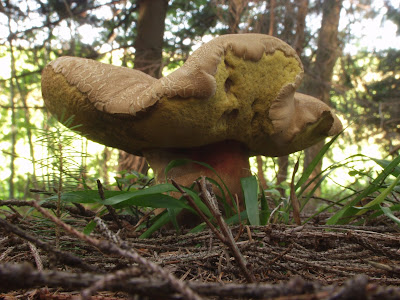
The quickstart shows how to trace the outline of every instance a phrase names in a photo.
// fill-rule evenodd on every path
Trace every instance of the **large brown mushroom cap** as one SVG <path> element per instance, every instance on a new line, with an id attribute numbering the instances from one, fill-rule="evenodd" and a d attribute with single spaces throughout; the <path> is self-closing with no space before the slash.
<path id="1" fill-rule="evenodd" d="M 146 149 L 163 148 L 184 148 L 197 147 L 229 140 L 240 142 L 247 147 L 251 155 L 280 156 L 303 149 L 327 136 L 337 134 L 341 129 L 340 122 L 327 105 L 311 97 L 294 93 L 304 75 L 302 65 L 294 50 L 279 39 L 260 34 L 237 34 L 217 37 L 194 52 L 180 69 L 158 80 L 136 70 L 104 64 L 83 58 L 62 57 L 50 63 L 43 72 L 42 79 L 43 98 L 50 111 L 59 117 L 75 115 L 75 124 L 82 124 L 81 130 L 92 140 L 139 155 Z"/>

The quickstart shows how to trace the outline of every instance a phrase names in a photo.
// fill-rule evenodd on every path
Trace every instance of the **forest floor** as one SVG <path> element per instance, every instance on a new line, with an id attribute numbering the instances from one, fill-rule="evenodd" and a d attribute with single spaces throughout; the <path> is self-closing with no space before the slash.
<path id="1" fill-rule="evenodd" d="M 308 225 L 300 226 L 287 225 L 245 226 L 228 227 L 229 233 L 222 233 L 222 241 L 218 233 L 207 230 L 195 234 L 161 230 L 148 239 L 138 239 L 139 233 L 132 230 L 133 226 L 126 220 L 120 220 L 119 227 L 115 221 L 99 221 L 98 226 L 89 237 L 81 233 L 88 217 L 71 213 L 64 215 L 57 225 L 46 216 L 31 214 L 23 218 L 12 205 L 7 205 L 12 209 L 0 211 L 6 218 L 0 217 L 0 299 L 206 299 L 380 299 L 400 299 L 400 231 L 397 227 L 382 223 L 371 226 L 325 226 L 323 216 Z M 223 239 L 229 235 L 236 241 L 234 247 Z"/>

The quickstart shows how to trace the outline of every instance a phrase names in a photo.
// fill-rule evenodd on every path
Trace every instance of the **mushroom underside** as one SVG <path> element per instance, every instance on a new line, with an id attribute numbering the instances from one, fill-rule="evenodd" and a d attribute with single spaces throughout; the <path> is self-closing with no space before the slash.
<path id="1" fill-rule="evenodd" d="M 82 92 L 77 85 L 70 82 L 76 82 L 63 73 L 63 68 L 55 69 L 50 65 L 44 69 L 42 82 L 43 97 L 49 110 L 60 119 L 74 115 L 74 125 L 81 125 L 80 130 L 90 139 L 109 146 L 121 149 L 129 153 L 142 155 L 142 149 L 159 148 L 187 148 L 203 146 L 227 140 L 233 140 L 245 144 L 250 150 L 251 154 L 278 155 L 275 140 L 271 138 L 275 129 L 269 114 L 271 103 L 281 96 L 283 90 L 286 86 L 285 95 L 289 98 L 293 97 L 295 87 L 303 70 L 295 58 L 285 56 L 283 52 L 278 50 L 273 53 L 264 54 L 259 61 L 247 60 L 237 56 L 231 51 L 227 51 L 221 58 L 214 75 L 216 86 L 215 94 L 207 99 L 190 97 L 184 98 L 178 95 L 170 98 L 163 96 L 153 105 L 133 115 L 129 115 L 127 110 L 107 112 L 106 107 L 116 107 L 116 105 L 103 105 L 103 110 L 98 110 L 98 105 L 86 92 Z M 109 83 L 105 81 L 102 85 L 103 90 Z M 114 95 L 115 100 L 119 95 Z"/>
<path id="2" fill-rule="evenodd" d="M 180 69 L 161 79 L 157 80 L 134 70 L 107 65 L 79 58 L 60 58 L 45 68 L 42 77 L 42 92 L 47 108 L 62 121 L 74 115 L 73 125 L 81 125 L 79 130 L 91 140 L 137 155 L 145 156 L 154 170 L 157 182 L 165 182 L 165 168 L 171 160 L 184 159 L 206 163 L 214 169 L 192 162 L 174 168 L 167 173 L 167 178 L 173 178 L 182 185 L 189 185 L 200 176 L 208 176 L 217 181 L 221 187 L 225 185 L 233 195 L 237 194 L 243 207 L 240 178 L 250 176 L 249 155 L 281 156 L 307 148 L 328 136 L 340 133 L 341 123 L 328 106 L 315 98 L 295 93 L 303 74 L 303 68 L 293 49 L 280 40 L 263 35 L 239 35 L 217 38 L 213 44 L 199 48 Z M 212 59 L 207 59 L 208 50 Z M 202 59 L 208 60 L 203 65 Z"/>

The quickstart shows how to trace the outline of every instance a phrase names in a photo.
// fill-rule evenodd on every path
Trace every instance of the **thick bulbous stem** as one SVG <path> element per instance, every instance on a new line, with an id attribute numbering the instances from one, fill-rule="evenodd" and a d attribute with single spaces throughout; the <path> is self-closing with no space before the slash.
<path id="1" fill-rule="evenodd" d="M 192 162 L 172 168 L 167 175 L 167 180 L 173 179 L 182 186 L 189 186 L 197 179 L 202 176 L 206 176 L 215 180 L 219 183 L 221 187 L 224 187 L 223 182 L 233 196 L 237 195 L 239 200 L 239 206 L 242 211 L 244 206 L 240 179 L 251 175 L 249 163 L 249 153 L 247 149 L 243 144 L 233 141 L 226 141 L 199 147 L 183 149 L 148 149 L 143 151 L 144 155 L 153 169 L 155 174 L 155 179 L 157 183 L 162 183 L 166 181 L 165 170 L 166 166 L 173 160 L 182 159 L 188 159 L 208 164 L 214 169 L 218 176 L 210 169 L 201 165 Z M 225 190 L 225 198 L 232 207 L 231 199 Z M 214 187 L 214 193 L 221 195 L 220 190 Z"/>

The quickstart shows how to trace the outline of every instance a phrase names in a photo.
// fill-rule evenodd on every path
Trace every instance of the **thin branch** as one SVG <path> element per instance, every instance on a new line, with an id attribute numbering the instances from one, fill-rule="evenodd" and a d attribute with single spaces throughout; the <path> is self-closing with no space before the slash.
<path id="1" fill-rule="evenodd" d="M 201 300 L 201 297 L 188 287 L 184 282 L 179 280 L 173 275 L 156 264 L 139 255 L 135 250 L 125 250 L 114 244 L 107 241 L 102 241 L 84 234 L 75 229 L 54 216 L 42 208 L 36 201 L 32 201 L 34 207 L 42 214 L 51 220 L 70 234 L 98 248 L 103 252 L 123 256 L 143 266 L 152 272 L 157 274 L 166 279 L 169 284 L 177 291 L 181 293 L 186 299 L 193 300 Z"/>
<path id="2" fill-rule="evenodd" d="M 220 241 L 230 248 L 237 262 L 245 277 L 248 282 L 256 282 L 254 275 L 248 270 L 248 266 L 246 260 L 242 255 L 236 243 L 231 231 L 228 226 L 224 220 L 220 211 L 218 205 L 216 198 L 212 190 L 212 186 L 206 180 L 204 176 L 199 180 L 201 181 L 196 181 L 199 187 L 200 191 L 200 196 L 203 201 L 209 209 L 212 214 L 215 218 L 217 222 L 220 227 L 222 234 L 221 234 L 198 207 L 195 203 L 191 196 L 186 193 L 173 179 L 172 184 L 181 192 L 184 198 L 188 200 L 189 204 L 193 207 L 200 216 L 203 219 Z"/>
<path id="3" fill-rule="evenodd" d="M 74 266 L 88 271 L 96 271 L 97 269 L 95 266 L 87 264 L 83 260 L 76 256 L 68 252 L 61 251 L 56 249 L 51 245 L 40 240 L 39 237 L 28 233 L 16 226 L 11 224 L 5 220 L 0 218 L 0 226 L 4 228 L 7 232 L 11 232 L 23 239 L 33 244 L 37 247 L 42 249 L 47 252 L 52 253 L 60 263 L 63 263 L 70 266 Z"/>
<path id="4" fill-rule="evenodd" d="M 93 217 L 97 214 L 96 213 L 92 211 L 87 209 L 78 203 L 72 203 L 76 206 L 75 207 L 65 206 L 62 208 L 70 213 L 70 214 L 75 215 L 86 217 Z M 30 201 L 19 200 L 15 199 L 10 199 L 12 200 L 0 200 L 0 207 L 3 206 L 14 206 L 19 207 L 32 206 L 32 202 Z M 46 202 L 41 204 L 42 207 L 50 209 L 56 209 L 56 204 L 48 202 Z M 46 191 L 40 191 L 40 193 L 53 195 L 54 194 Z M 34 190 L 30 192 L 35 192 Z"/>
<path id="5" fill-rule="evenodd" d="M 117 225 L 119 229 L 122 229 L 123 227 L 114 208 L 110 205 L 105 205 L 110 214 Z M 98 191 L 100 198 L 103 200 L 101 201 L 105 201 L 105 196 L 103 186 L 100 180 L 98 178 L 97 180 Z"/>
<path id="6" fill-rule="evenodd" d="M 295 192 L 295 185 L 294 180 L 295 182 L 295 176 L 298 170 L 299 166 L 299 160 L 298 160 L 295 165 L 294 168 L 292 175 L 290 186 L 290 199 L 292 204 L 293 212 L 293 217 L 297 225 L 301 225 L 300 210 L 300 204 Z"/>
<path id="7" fill-rule="evenodd" d="M 289 281 L 277 284 L 258 283 L 254 284 L 242 284 L 230 283 L 224 284 L 214 283 L 188 282 L 188 286 L 203 296 L 240 299 L 274 299 L 279 298 L 280 300 L 309 299 L 398 299 L 400 295 L 400 286 L 377 286 L 373 283 L 368 283 L 368 278 L 363 274 L 347 280 L 341 287 L 336 284 L 326 286 L 316 283 L 307 282 L 299 277 L 295 277 Z M 75 274 L 63 271 L 37 271 L 27 264 L 7 264 L 0 264 L 0 291 L 8 291 L 20 289 L 29 289 L 46 285 L 50 288 L 61 288 L 72 290 L 77 290 L 94 285 L 98 282 L 107 282 L 106 289 L 112 291 L 120 291 L 132 294 L 137 294 L 149 297 L 168 299 L 183 299 L 176 296 L 166 280 L 158 279 L 149 280 L 148 278 L 129 278 L 123 277 L 121 281 L 115 280 L 106 281 L 111 275 L 84 273 Z M 124 275 L 121 270 L 114 273 Z"/>
<path id="8" fill-rule="evenodd" d="M 249 271 L 248 267 L 250 267 L 241 253 L 235 241 L 232 233 L 230 229 L 226 223 L 218 207 L 217 200 L 212 190 L 212 185 L 205 180 L 207 179 L 203 176 L 200 180 L 199 185 L 200 183 L 201 192 L 200 196 L 207 205 L 207 203 L 212 213 L 216 219 L 220 227 L 220 229 L 225 238 L 225 239 L 220 241 L 225 243 L 231 250 L 240 268 L 243 272 L 246 279 L 249 283 L 256 282 L 254 275 Z"/>
<path id="9" fill-rule="evenodd" d="M 195 203 L 191 196 L 184 191 L 180 186 L 178 183 L 177 183 L 172 179 L 171 181 L 172 183 L 178 190 L 182 195 L 196 211 L 199 215 L 202 218 L 212 231 L 221 241 L 225 243 L 225 239 L 211 222 L 204 214 L 201 210 Z"/>

